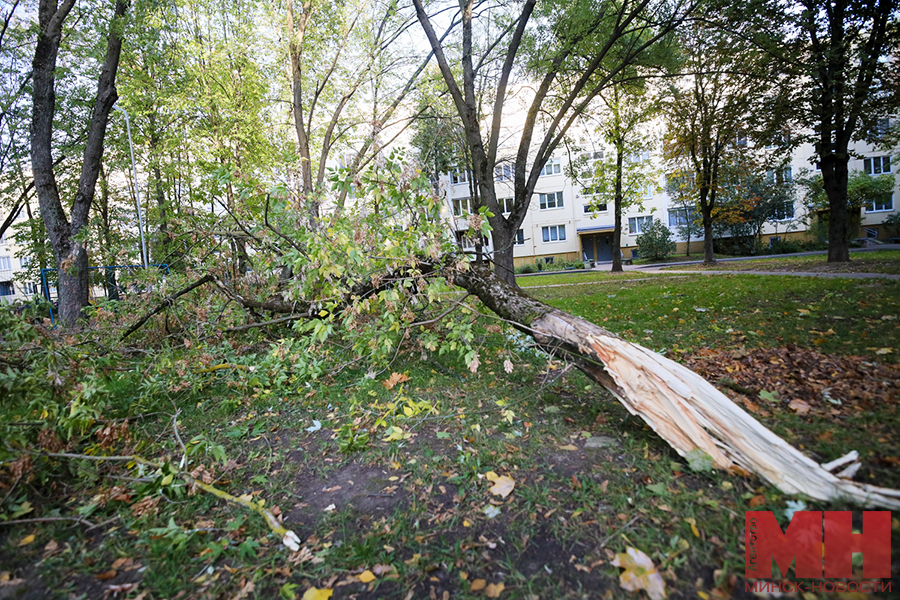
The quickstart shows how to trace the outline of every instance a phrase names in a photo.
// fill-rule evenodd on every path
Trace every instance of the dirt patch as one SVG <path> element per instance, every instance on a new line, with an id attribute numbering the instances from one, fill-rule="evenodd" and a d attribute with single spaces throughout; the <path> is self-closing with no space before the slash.
<path id="1" fill-rule="evenodd" d="M 295 523 L 309 520 L 309 518 L 320 519 L 323 513 L 350 507 L 360 512 L 374 517 L 389 514 L 408 501 L 408 495 L 403 489 L 404 474 L 389 473 L 387 469 L 351 462 L 329 473 L 325 478 L 303 479 L 295 480 L 294 493 L 299 500 L 298 504 L 286 514 L 285 523 Z M 292 452 L 292 459 L 298 460 L 302 457 L 294 457 Z"/>

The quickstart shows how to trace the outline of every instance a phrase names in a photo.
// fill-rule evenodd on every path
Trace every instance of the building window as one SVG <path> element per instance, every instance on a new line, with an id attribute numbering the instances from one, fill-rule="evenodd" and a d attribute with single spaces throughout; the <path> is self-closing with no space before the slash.
<path id="1" fill-rule="evenodd" d="M 12 282 L 0 282 L 0 296 L 9 296 L 14 295 L 14 288 Z"/>
<path id="2" fill-rule="evenodd" d="M 0 270 L 11 270 L 12 268 L 11 264 L 11 260 L 9 256 L 0 256 Z"/>
<path id="3" fill-rule="evenodd" d="M 525 241 L 524 234 L 524 229 L 518 229 L 515 236 L 513 243 L 514 246 L 519 245 L 524 245 Z"/>
<path id="4" fill-rule="evenodd" d="M 695 209 L 691 208 L 677 208 L 668 210 L 668 226 L 671 228 L 688 226 L 689 220 L 692 222 L 697 220 L 697 214 Z"/>
<path id="5" fill-rule="evenodd" d="M 637 217 L 628 217 L 629 231 L 629 235 L 641 235 L 653 222 L 654 218 L 651 216 L 641 216 Z"/>
<path id="6" fill-rule="evenodd" d="M 771 169 L 766 171 L 766 183 L 772 185 L 776 183 L 780 184 L 793 182 L 792 167 L 786 167 L 778 171 Z"/>
<path id="7" fill-rule="evenodd" d="M 582 172 L 580 172 L 580 179 L 584 181 L 589 181 L 595 177 L 598 162 L 602 161 L 604 157 L 604 153 L 603 149 L 598 151 L 581 153 Z"/>
<path id="8" fill-rule="evenodd" d="M 864 170 L 867 174 L 872 175 L 887 174 L 891 172 L 890 156 L 882 156 L 880 157 L 864 158 Z"/>
<path id="9" fill-rule="evenodd" d="M 644 188 L 644 199 L 652 199 L 653 196 L 655 191 L 654 186 L 651 184 L 647 184 Z"/>
<path id="10" fill-rule="evenodd" d="M 650 153 L 648 149 L 643 151 L 632 154 L 627 157 L 627 163 L 634 164 L 649 161 L 650 157 Z"/>
<path id="11" fill-rule="evenodd" d="M 554 225 L 552 226 L 548 226 L 542 227 L 542 238 L 544 242 L 566 241 L 566 236 L 565 225 Z"/>
<path id="12" fill-rule="evenodd" d="M 450 174 L 450 178 L 451 184 L 455 184 L 454 185 L 468 182 L 468 172 L 455 172 Z"/>
<path id="13" fill-rule="evenodd" d="M 893 194 L 886 194 L 877 199 L 869 200 L 866 205 L 866 212 L 878 212 L 893 211 Z"/>
<path id="14" fill-rule="evenodd" d="M 606 202 L 601 204 L 587 204 L 583 205 L 583 210 L 584 214 L 592 214 L 595 212 L 607 212 L 608 208 Z"/>
<path id="15" fill-rule="evenodd" d="M 30 264 L 31 262 L 30 257 L 25 256 L 27 257 L 21 257 L 19 260 L 20 268 L 27 268 Z"/>
<path id="16" fill-rule="evenodd" d="M 543 260 L 544 264 L 550 265 L 554 264 L 555 258 L 555 257 L 550 256 L 552 257 L 544 257 Z"/>
<path id="17" fill-rule="evenodd" d="M 890 128 L 891 124 L 891 118 L 879 118 L 876 123 L 872 130 L 872 135 L 877 138 L 880 138 L 887 134 Z"/>
<path id="18" fill-rule="evenodd" d="M 540 202 L 540 208 L 541 210 L 557 208 L 563 208 L 563 191 L 558 192 L 554 192 L 547 194 L 539 194 Z"/>
<path id="19" fill-rule="evenodd" d="M 514 198 L 502 198 L 497 201 L 503 214 L 511 213 L 514 205 Z"/>
<path id="20" fill-rule="evenodd" d="M 787 220 L 791 220 L 794 218 L 795 212 L 794 204 L 792 200 L 788 200 L 775 207 L 773 211 L 772 218 L 780 221 Z"/>
<path id="21" fill-rule="evenodd" d="M 458 198 L 452 200 L 453 210 L 454 216 L 463 216 L 467 214 L 471 213 L 471 209 L 470 198 Z"/>
<path id="22" fill-rule="evenodd" d="M 561 163 L 560 159 L 551 158 L 547 162 L 541 171 L 541 175 L 553 175 L 561 173 Z"/>
<path id="23" fill-rule="evenodd" d="M 495 180 L 500 181 L 509 181 L 513 180 L 514 176 L 514 165 L 510 164 L 503 164 L 495 167 Z"/>

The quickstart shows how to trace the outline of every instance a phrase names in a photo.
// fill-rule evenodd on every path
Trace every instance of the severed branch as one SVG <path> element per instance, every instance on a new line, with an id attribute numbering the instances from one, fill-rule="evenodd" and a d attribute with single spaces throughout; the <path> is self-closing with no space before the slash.
<path id="1" fill-rule="evenodd" d="M 285 528 L 272 513 L 256 502 L 245 497 L 236 497 L 213 486 L 197 480 L 184 470 L 178 469 L 178 475 L 188 483 L 228 502 L 241 506 L 259 514 L 267 523 L 272 532 L 279 536 L 283 544 L 293 551 L 300 550 L 299 539 L 294 532 Z M 163 468 L 164 463 L 146 459 L 136 455 L 112 456 L 102 456 L 67 453 L 37 453 L 41 455 L 53 458 L 63 458 L 82 459 L 96 461 L 132 462 L 159 469 Z M 58 519 L 62 520 L 76 520 L 74 519 Z"/>
<path id="2" fill-rule="evenodd" d="M 266 321 L 231 327 L 224 330 L 226 332 L 239 332 L 248 330 L 254 328 L 263 327 L 297 320 L 309 318 L 309 315 L 291 315 L 289 316 L 283 317 Z"/>
<path id="3" fill-rule="evenodd" d="M 174 305 L 174 301 L 181 296 L 213 280 L 213 275 L 207 274 L 186 287 L 168 296 L 158 305 L 134 324 L 120 337 L 120 341 L 125 339 L 145 324 L 149 319 L 170 307 Z"/>
<path id="4" fill-rule="evenodd" d="M 717 468 L 744 475 L 755 473 L 787 494 L 804 494 L 814 499 L 830 501 L 848 501 L 865 506 L 900 510 L 900 491 L 859 483 L 834 475 L 766 428 L 711 384 L 693 371 L 646 348 L 626 341 L 593 323 L 545 305 L 501 280 L 488 269 L 473 267 L 467 272 L 453 275 L 453 282 L 479 298 L 492 311 L 535 339 L 545 350 L 563 352 L 588 376 L 605 387 L 633 414 L 640 417 L 681 456 L 701 452 L 709 456 Z"/>

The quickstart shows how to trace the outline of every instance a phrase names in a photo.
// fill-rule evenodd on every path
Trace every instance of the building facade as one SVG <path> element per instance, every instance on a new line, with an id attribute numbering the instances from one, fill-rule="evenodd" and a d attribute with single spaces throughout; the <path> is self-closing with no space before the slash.
<path id="1" fill-rule="evenodd" d="M 582 261 L 588 263 L 608 262 L 612 260 L 614 213 L 611 198 L 607 203 L 595 193 L 590 185 L 581 183 L 571 174 L 603 158 L 602 150 L 579 153 L 576 158 L 561 150 L 547 163 L 541 173 L 525 218 L 517 233 L 514 251 L 515 265 Z M 687 240 L 679 235 L 678 222 L 686 218 L 685 210 L 669 196 L 661 158 L 657 152 L 646 152 L 630 160 L 650 161 L 652 171 L 659 173 L 654 184 L 648 185 L 622 214 L 621 250 L 623 258 L 638 258 L 637 237 L 655 220 L 661 220 L 671 230 L 677 246 L 676 252 L 685 253 Z M 894 177 L 894 192 L 888 196 L 870 199 L 860 210 L 859 233 L 850 237 L 867 238 L 885 242 L 900 234 L 885 226 L 884 221 L 899 210 L 900 184 L 892 158 L 898 150 L 887 151 L 859 142 L 851 149 L 857 157 L 850 161 L 849 169 L 875 175 L 889 174 Z M 467 249 L 473 249 L 475 240 L 469 235 L 466 215 L 472 213 L 472 183 L 467 173 L 458 172 L 443 176 L 441 186 L 446 200 L 445 215 L 456 238 Z M 788 203 L 763 225 L 760 234 L 763 245 L 779 240 L 811 238 L 811 219 L 801 191 L 797 190 L 792 203 Z M 813 146 L 805 143 L 796 150 L 784 168 L 765 174 L 773 181 L 777 178 L 789 179 L 816 172 Z M 512 165 L 501 165 L 495 170 L 495 188 L 505 215 L 512 203 Z M 702 252 L 702 229 L 690 242 L 691 253 Z M 490 241 L 485 240 L 485 252 L 491 252 Z"/>

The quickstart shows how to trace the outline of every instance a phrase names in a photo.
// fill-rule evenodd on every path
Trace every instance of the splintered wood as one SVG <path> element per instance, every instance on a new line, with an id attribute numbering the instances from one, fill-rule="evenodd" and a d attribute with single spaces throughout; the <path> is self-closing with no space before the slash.
<path id="1" fill-rule="evenodd" d="M 702 452 L 709 456 L 714 467 L 737 473 L 755 473 L 788 494 L 803 494 L 819 500 L 852 502 L 867 507 L 900 508 L 900 491 L 859 483 L 834 475 L 766 428 L 697 373 L 644 347 L 626 341 L 599 326 L 539 302 L 482 267 L 474 266 L 469 272 L 454 274 L 452 281 L 478 297 L 491 310 L 532 336 L 547 351 L 563 353 L 591 378 L 611 391 L 631 413 L 640 417 L 682 456 Z"/>
<path id="2" fill-rule="evenodd" d="M 561 311 L 551 310 L 528 325 L 539 343 L 554 345 L 561 343 L 564 349 L 578 348 L 574 357 L 585 363 L 583 370 L 612 392 L 631 413 L 640 417 L 682 456 L 698 449 L 709 455 L 715 467 L 735 472 L 753 472 L 788 494 L 803 494 L 819 500 L 848 501 L 868 507 L 900 509 L 900 491 L 858 483 L 834 475 L 766 428 L 707 381 L 689 369 L 646 348 L 626 341 L 595 325 Z"/>

